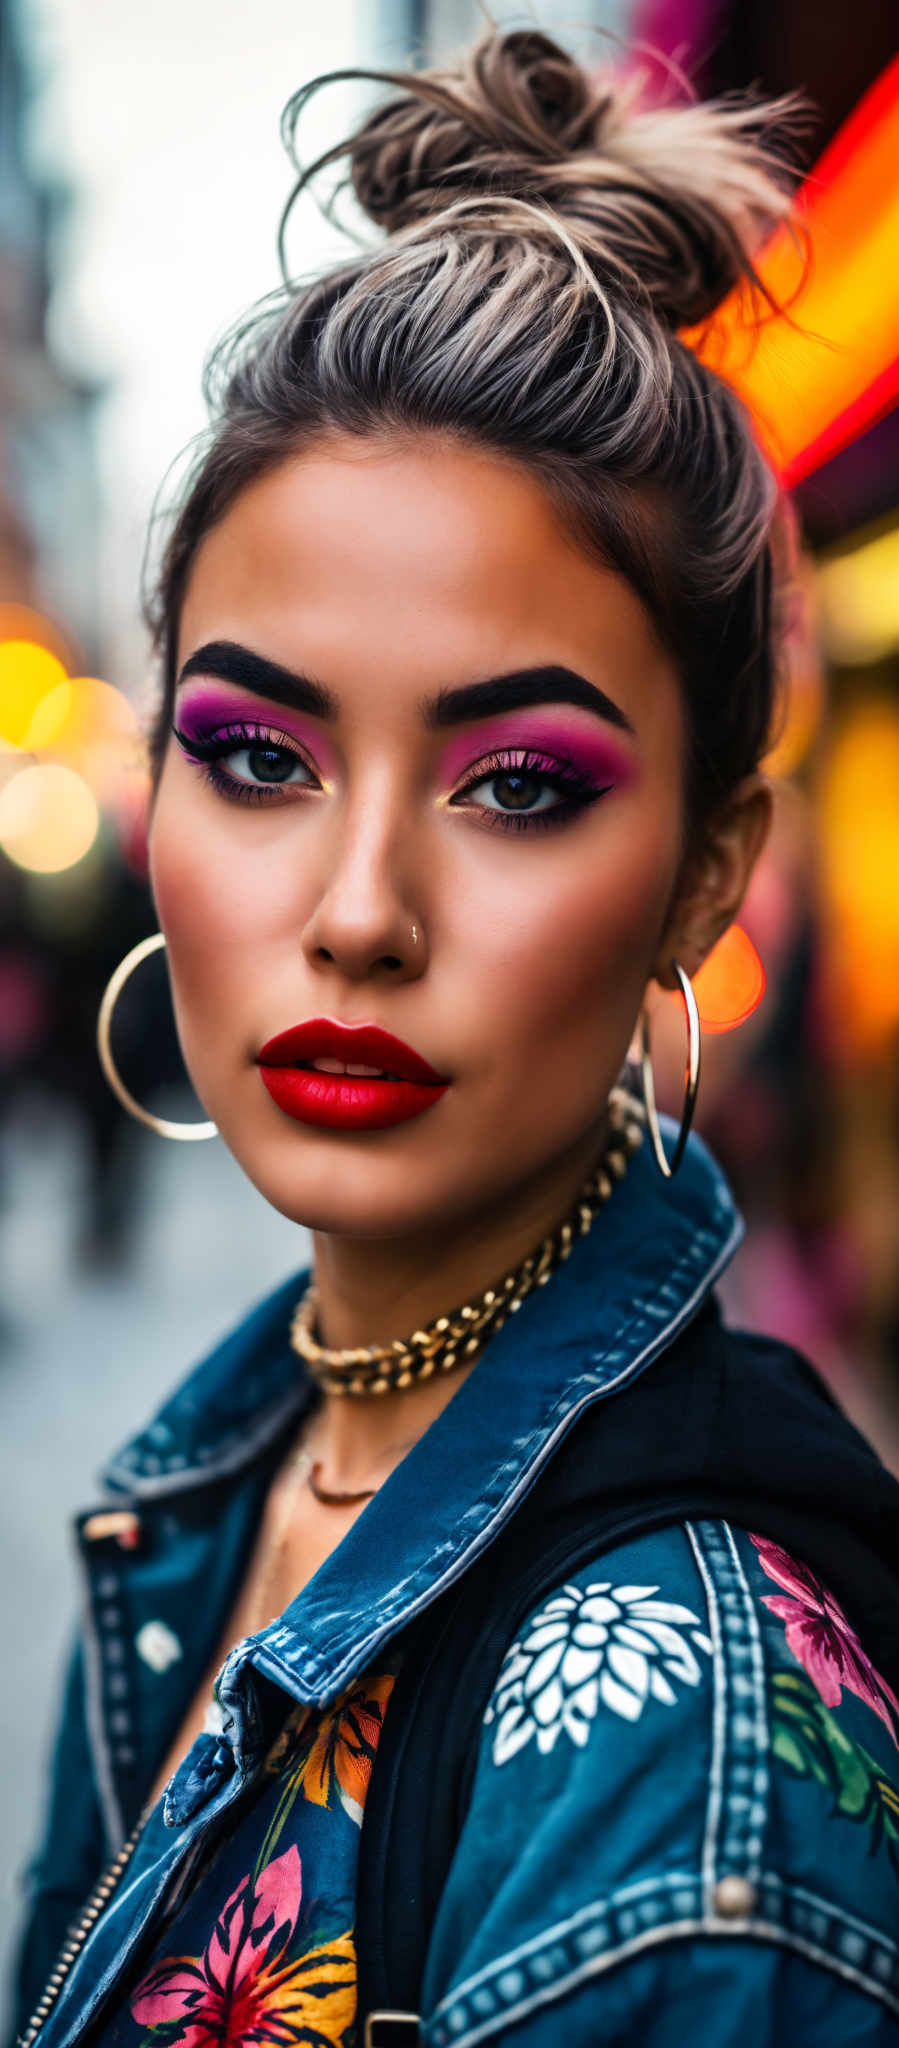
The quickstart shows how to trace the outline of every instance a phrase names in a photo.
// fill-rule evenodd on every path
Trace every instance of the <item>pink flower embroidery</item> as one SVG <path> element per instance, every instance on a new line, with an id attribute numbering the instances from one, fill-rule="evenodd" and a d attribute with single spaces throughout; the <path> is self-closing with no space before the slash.
<path id="1" fill-rule="evenodd" d="M 899 1699 L 873 1666 L 839 1604 L 809 1569 L 792 1558 L 787 1552 L 768 1539 L 752 1534 L 762 1568 L 784 1591 L 784 1595 L 763 1596 L 764 1604 L 784 1621 L 787 1644 L 812 1681 L 825 1704 L 831 1708 L 839 1704 L 843 1686 L 854 1693 L 875 1711 L 897 1743 L 892 1709 L 899 1716 Z"/>
<path id="2" fill-rule="evenodd" d="M 355 2013 L 356 1993 L 354 1944 L 349 1932 L 291 1962 L 284 1960 L 298 1919 L 301 1893 L 301 1866 L 297 1848 L 293 1847 L 267 1865 L 255 1880 L 248 1874 L 232 1893 L 218 1918 L 203 1957 L 169 1957 L 154 1965 L 137 1990 L 130 2009 L 139 2026 L 166 2029 L 164 2038 L 183 2048 L 249 2048 L 249 2044 L 316 2044 L 316 2048 L 337 2048 Z"/>

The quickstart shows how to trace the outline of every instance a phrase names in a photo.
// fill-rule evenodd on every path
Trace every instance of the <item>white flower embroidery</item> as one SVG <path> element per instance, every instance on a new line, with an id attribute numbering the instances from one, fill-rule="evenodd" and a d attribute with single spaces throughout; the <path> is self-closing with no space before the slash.
<path id="1" fill-rule="evenodd" d="M 600 1583 L 566 1586 L 536 1615 L 526 1634 L 507 1651 L 484 1722 L 496 1725 L 492 1756 L 498 1766 L 513 1757 L 535 1734 L 540 1752 L 551 1752 L 562 1729 L 578 1747 L 585 1744 L 600 1702 L 627 1720 L 637 1721 L 649 1697 L 670 1706 L 677 1698 L 671 1679 L 696 1687 L 703 1673 L 691 1644 L 709 1656 L 713 1648 L 696 1615 L 685 1607 L 655 1599 L 658 1587 Z"/>

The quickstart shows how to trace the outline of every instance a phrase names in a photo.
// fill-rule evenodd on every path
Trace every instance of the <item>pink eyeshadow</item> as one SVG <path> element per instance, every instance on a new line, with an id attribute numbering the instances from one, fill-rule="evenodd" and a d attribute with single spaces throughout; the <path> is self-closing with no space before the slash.
<path id="1" fill-rule="evenodd" d="M 500 751 L 537 750 L 551 759 L 570 761 L 578 771 L 600 783 L 628 784 L 633 780 L 637 769 L 630 755 L 598 726 L 588 712 L 583 720 L 539 709 L 507 713 L 500 719 L 455 737 L 441 757 L 441 773 L 450 784 L 485 755 Z"/>
<path id="2" fill-rule="evenodd" d="M 314 721 L 306 719 L 286 707 L 241 694 L 226 694 L 219 689 L 185 686 L 176 699 L 174 722 L 187 738 L 197 740 L 210 738 L 220 730 L 238 724 L 281 732 L 306 749 L 330 778 L 336 774 L 335 757 L 330 744 Z"/>

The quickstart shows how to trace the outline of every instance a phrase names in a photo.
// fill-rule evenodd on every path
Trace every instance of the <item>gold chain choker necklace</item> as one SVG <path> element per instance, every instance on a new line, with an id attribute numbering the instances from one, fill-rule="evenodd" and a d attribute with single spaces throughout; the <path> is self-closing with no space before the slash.
<path id="1" fill-rule="evenodd" d="M 508 1318 L 535 1287 L 544 1285 L 568 1256 L 576 1239 L 587 1234 L 597 1213 L 626 1172 L 629 1157 L 642 1141 L 643 1105 L 623 1089 L 615 1089 L 609 1099 L 610 1139 L 604 1154 L 588 1176 L 566 1217 L 516 1269 L 473 1301 L 437 1318 L 431 1325 L 385 1345 L 345 1349 L 330 1349 L 319 1342 L 314 1332 L 320 1298 L 313 1281 L 295 1310 L 289 1340 L 324 1393 L 341 1395 L 379 1395 L 408 1388 L 465 1363 Z"/>

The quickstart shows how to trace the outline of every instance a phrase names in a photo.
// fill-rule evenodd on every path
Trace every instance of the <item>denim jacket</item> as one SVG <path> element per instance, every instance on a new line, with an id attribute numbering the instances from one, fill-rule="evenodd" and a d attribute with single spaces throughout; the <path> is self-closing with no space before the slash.
<path id="1" fill-rule="evenodd" d="M 876 1671 L 833 1597 L 765 1534 L 716 1520 L 671 1526 L 620 1544 L 541 1601 L 499 1660 L 473 1766 L 471 1799 L 430 1938 L 420 2032 L 429 2048 L 507 2041 L 520 2048 L 591 2048 L 597 2041 L 667 2048 L 686 2039 L 725 2048 L 891 2042 L 899 2013 L 899 1700 Z M 88 2035 L 138 1951 L 201 1861 L 208 1838 L 260 1769 L 260 1687 L 324 1710 L 493 1542 L 568 1430 L 592 1403 L 621 1399 L 695 1316 L 742 1237 L 742 1224 L 721 1171 L 694 1137 L 675 1183 L 662 1184 L 644 1147 L 590 1235 L 491 1341 L 478 1365 L 295 1601 L 274 1622 L 233 1646 L 216 1683 L 223 1732 L 200 1734 L 143 1825 L 132 1857 L 63 1984 L 38 2036 L 40 2048 L 68 2048 Z M 29 1871 L 31 1899 L 20 1965 L 17 2028 L 24 2027 L 93 1882 L 132 1828 L 223 1630 L 272 1473 L 311 1396 L 286 1337 L 291 1314 L 309 1276 L 302 1271 L 272 1293 L 194 1370 L 152 1420 L 105 1467 L 103 1501 L 76 1519 L 86 1608 L 66 1683 L 43 1844 Z"/>

